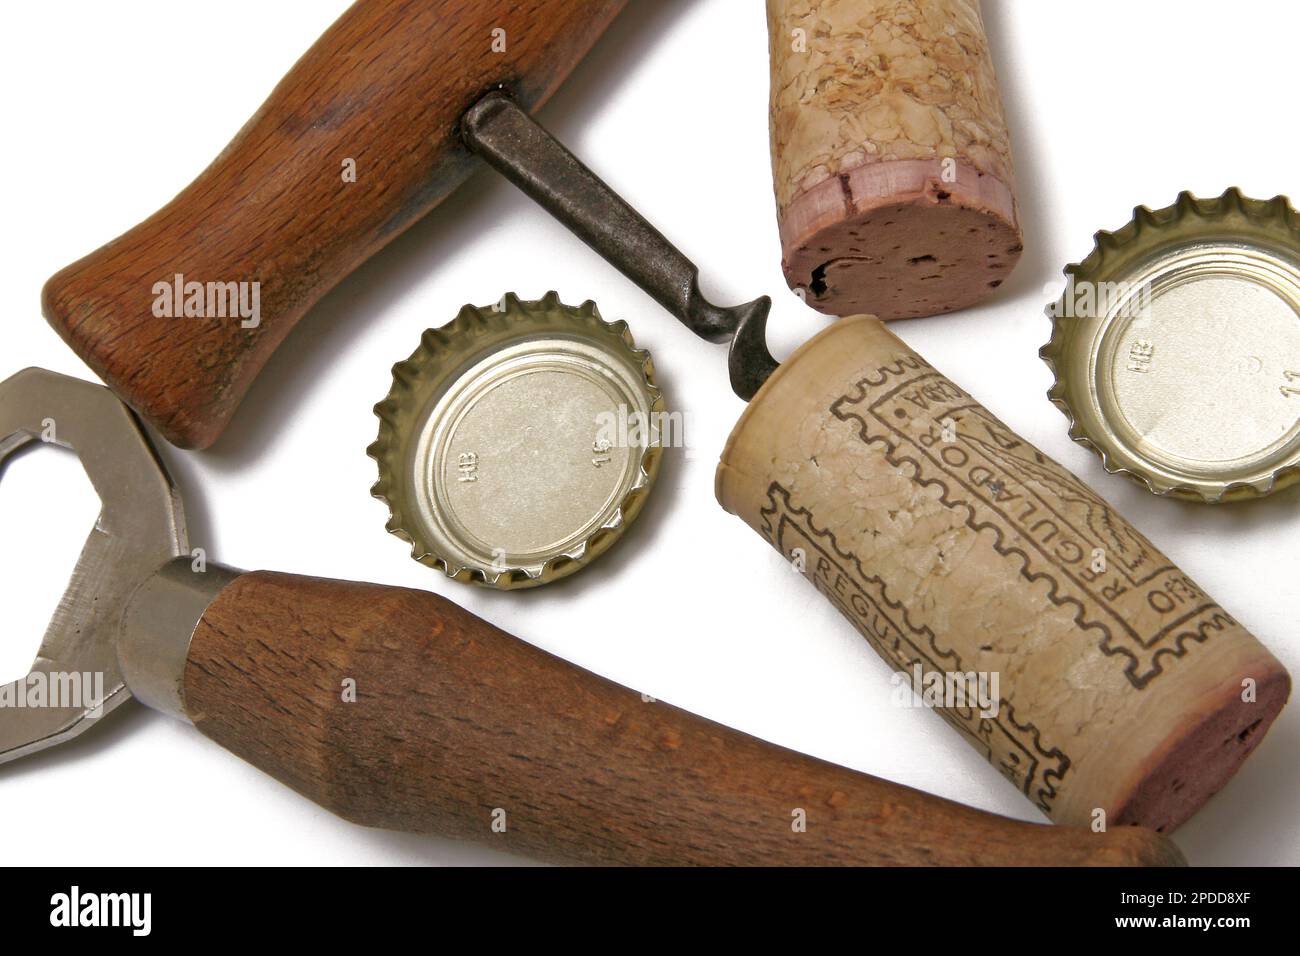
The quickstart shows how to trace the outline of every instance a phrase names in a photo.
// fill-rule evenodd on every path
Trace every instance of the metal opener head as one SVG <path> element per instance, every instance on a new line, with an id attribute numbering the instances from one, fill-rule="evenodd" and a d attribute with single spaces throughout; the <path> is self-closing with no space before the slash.
<path id="1" fill-rule="evenodd" d="M 32 686 L 45 685 L 41 706 L 0 706 L 0 763 L 64 742 L 84 731 L 131 696 L 118 663 L 118 635 L 125 604 L 138 586 L 172 558 L 189 553 L 182 504 L 167 472 L 132 412 L 107 388 L 42 369 L 29 368 L 0 383 L 0 475 L 7 460 L 22 448 L 41 441 L 75 451 L 102 503 L 101 513 L 85 544 L 69 584 L 51 620 L 29 675 L 0 689 L 7 703 L 26 698 Z"/>

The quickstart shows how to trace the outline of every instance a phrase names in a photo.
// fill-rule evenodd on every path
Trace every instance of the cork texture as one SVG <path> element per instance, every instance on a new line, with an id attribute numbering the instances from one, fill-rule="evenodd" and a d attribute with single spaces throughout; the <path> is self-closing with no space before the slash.
<path id="1" fill-rule="evenodd" d="M 787 280 L 823 311 L 845 314 L 863 308 L 885 319 L 935 314 L 970 305 L 999 286 L 1019 258 L 1021 242 L 1010 141 L 993 64 L 977 0 L 767 0 L 771 56 L 771 145 L 775 189 Z"/>
<path id="2" fill-rule="evenodd" d="M 993 715 L 969 706 L 941 707 L 938 712 L 1040 809 L 1058 823 L 1092 825 L 1102 809 L 1109 825 L 1138 824 L 1169 832 L 1226 783 L 1261 739 L 1289 694 L 1290 678 L 1280 663 L 1231 616 L 1088 487 L 1018 436 L 871 317 L 853 317 L 830 326 L 787 361 L 756 396 L 730 438 L 716 476 L 719 501 L 783 553 L 846 616 L 888 663 L 905 672 L 997 674 L 999 699 Z"/>

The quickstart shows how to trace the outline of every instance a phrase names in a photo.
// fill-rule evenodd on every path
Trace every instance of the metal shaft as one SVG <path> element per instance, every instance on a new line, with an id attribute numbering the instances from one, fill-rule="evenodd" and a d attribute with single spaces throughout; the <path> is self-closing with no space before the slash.
<path id="1" fill-rule="evenodd" d="M 636 211 L 503 92 L 488 94 L 468 110 L 462 121 L 462 134 L 468 146 L 673 314 L 696 334 L 712 342 L 732 341 L 729 365 L 733 391 L 748 401 L 778 364 L 767 351 L 764 333 L 771 300 L 765 296 L 740 306 L 722 308 L 706 300 L 699 289 L 699 268 Z"/>

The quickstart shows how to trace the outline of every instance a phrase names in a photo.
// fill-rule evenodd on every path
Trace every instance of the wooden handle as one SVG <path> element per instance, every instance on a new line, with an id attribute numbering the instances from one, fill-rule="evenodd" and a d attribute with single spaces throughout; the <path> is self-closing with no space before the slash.
<path id="1" fill-rule="evenodd" d="M 641 696 L 534 648 L 431 593 L 259 572 L 240 577 L 221 592 L 195 630 L 183 681 L 188 714 L 203 733 L 311 799 L 359 824 L 469 839 L 557 862 L 620 864 L 1178 864 L 1182 859 L 1171 843 L 1149 831 L 1127 828 L 1105 833 L 1011 821 L 786 750 Z"/>
<path id="2" fill-rule="evenodd" d="M 977 0 L 767 0 L 771 61 L 771 142 L 784 268 L 789 285 L 803 291 L 807 303 L 834 316 L 867 313 L 888 319 L 938 314 L 972 305 L 999 287 L 1014 267 L 1022 251 L 1010 143 L 998 86 Z"/>
<path id="3" fill-rule="evenodd" d="M 111 387 L 176 445 L 204 448 L 217 439 L 267 359 L 308 309 L 339 281 L 424 215 L 466 178 L 476 165 L 457 137 L 458 118 L 484 92 L 500 84 L 532 110 L 549 97 L 610 23 L 625 0 L 521 0 L 507 4 L 465 0 L 358 0 L 306 53 L 221 155 L 173 201 L 137 227 L 49 279 L 43 293 L 43 313 L 60 334 Z"/>

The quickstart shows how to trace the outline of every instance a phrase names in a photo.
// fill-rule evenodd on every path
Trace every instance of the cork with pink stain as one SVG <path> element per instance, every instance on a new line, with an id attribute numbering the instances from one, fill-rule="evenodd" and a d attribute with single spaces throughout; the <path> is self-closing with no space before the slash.
<path id="1" fill-rule="evenodd" d="M 867 313 L 887 320 L 945 313 L 976 304 L 1000 286 L 1015 267 L 1023 248 L 1010 139 L 978 0 L 767 0 L 771 56 L 771 143 L 783 269 L 788 283 L 814 308 L 832 315 Z"/>

